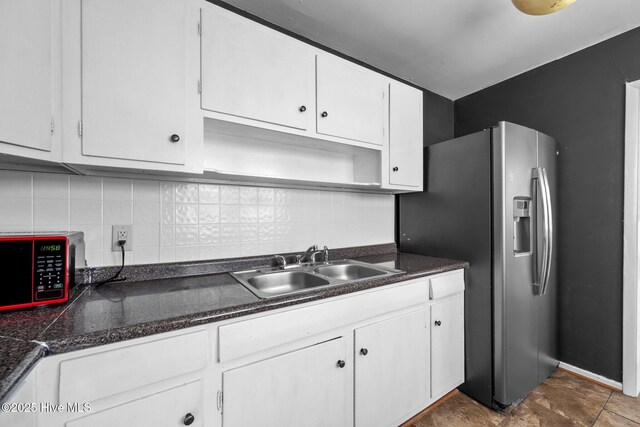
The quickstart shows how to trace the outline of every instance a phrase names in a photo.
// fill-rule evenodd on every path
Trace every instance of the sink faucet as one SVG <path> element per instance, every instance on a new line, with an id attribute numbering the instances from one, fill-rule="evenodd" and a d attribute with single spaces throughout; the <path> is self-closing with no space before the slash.
<path id="1" fill-rule="evenodd" d="M 321 250 L 317 250 L 311 253 L 311 261 L 314 265 L 317 261 L 316 260 L 316 256 L 321 253 L 323 254 L 324 265 L 329 263 L 329 251 L 327 246 L 325 245 L 323 249 Z"/>
<path id="2" fill-rule="evenodd" d="M 314 256 L 312 254 L 318 251 L 317 245 L 312 245 L 302 254 L 296 256 L 297 260 L 297 263 L 300 264 L 304 262 L 312 256 Z"/>
<path id="3" fill-rule="evenodd" d="M 287 261 L 285 257 L 281 255 L 274 255 L 275 260 L 278 265 L 281 269 L 285 269 L 287 266 Z"/>
<path id="4" fill-rule="evenodd" d="M 316 264 L 317 262 L 316 258 L 318 254 L 323 254 L 324 262 L 327 265 L 329 258 L 329 251 L 326 245 L 322 250 L 318 250 L 318 245 L 313 245 L 306 250 L 303 254 L 296 256 L 298 265 L 299 265 L 306 261 L 312 264 Z"/>

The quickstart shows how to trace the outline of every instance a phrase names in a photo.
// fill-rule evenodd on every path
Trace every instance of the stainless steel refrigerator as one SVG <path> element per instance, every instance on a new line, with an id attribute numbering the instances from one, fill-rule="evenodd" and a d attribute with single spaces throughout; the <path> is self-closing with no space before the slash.
<path id="1" fill-rule="evenodd" d="M 424 192 L 401 195 L 398 202 L 398 238 L 400 251 L 470 261 L 470 267 L 466 274 L 465 307 L 465 382 L 460 389 L 485 405 L 503 407 L 519 400 L 551 374 L 557 365 L 557 240 L 553 234 L 557 229 L 557 149 L 554 139 L 535 130 L 507 122 L 500 122 L 497 126 L 469 135 L 429 146 L 424 151 Z"/>

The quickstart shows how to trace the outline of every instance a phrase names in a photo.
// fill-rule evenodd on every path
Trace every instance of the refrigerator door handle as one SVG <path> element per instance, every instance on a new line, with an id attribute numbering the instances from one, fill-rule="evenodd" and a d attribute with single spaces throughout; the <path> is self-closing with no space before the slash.
<path id="1" fill-rule="evenodd" d="M 539 272 L 537 267 L 539 254 L 538 253 L 539 246 L 536 240 L 533 262 L 533 284 L 539 287 L 539 294 L 543 296 L 546 292 L 550 273 L 551 264 L 553 235 L 552 224 L 552 210 L 549 184 L 545 168 L 542 167 L 532 168 L 533 191 L 534 205 L 537 212 L 537 202 L 541 199 L 542 209 L 542 237 L 543 241 L 542 248 L 542 261 Z M 536 220 L 536 230 L 534 235 L 537 236 L 537 217 Z M 538 189 L 540 192 L 540 198 L 538 198 Z"/>
<path id="2" fill-rule="evenodd" d="M 544 204 L 543 209 L 545 216 L 545 225 L 543 230 L 546 234 L 545 245 L 546 243 L 545 258 L 543 261 L 543 280 L 541 281 L 542 287 L 541 295 L 546 294 L 548 284 L 551 270 L 553 243 L 553 216 L 551 200 L 550 187 L 547 173 L 545 168 L 541 168 L 542 183 L 545 189 L 544 192 Z"/>
<path id="3" fill-rule="evenodd" d="M 539 186 L 539 173 L 538 168 L 532 168 L 532 210 L 535 216 L 532 222 L 533 227 L 532 232 L 533 249 L 532 254 L 532 270 L 533 284 L 539 291 L 540 287 L 540 273 L 538 269 L 539 252 L 538 233 L 538 211 L 537 207 L 539 202 L 538 192 Z"/>

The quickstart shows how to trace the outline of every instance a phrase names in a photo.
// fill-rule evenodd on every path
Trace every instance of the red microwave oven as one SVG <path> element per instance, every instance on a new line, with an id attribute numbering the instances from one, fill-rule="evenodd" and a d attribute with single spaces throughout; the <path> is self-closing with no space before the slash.
<path id="1" fill-rule="evenodd" d="M 0 282 L 0 311 L 66 302 L 70 298 L 70 293 L 80 281 L 78 268 L 85 267 L 85 251 L 84 234 L 80 232 L 63 233 L 12 234 L 0 233 L 0 269 L 3 273 Z"/>

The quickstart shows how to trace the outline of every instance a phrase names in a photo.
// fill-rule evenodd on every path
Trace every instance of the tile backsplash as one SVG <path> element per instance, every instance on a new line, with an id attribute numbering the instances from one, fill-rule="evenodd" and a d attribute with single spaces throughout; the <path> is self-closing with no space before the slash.
<path id="1" fill-rule="evenodd" d="M 394 199 L 392 195 L 263 187 L 204 184 L 134 179 L 108 178 L 55 174 L 0 171 L 0 231 L 84 231 L 87 248 L 87 259 L 90 266 L 115 265 L 121 262 L 120 253 L 111 251 L 111 229 L 113 224 L 133 224 L 133 251 L 127 252 L 126 264 L 136 264 L 211 259 L 302 251 L 312 244 L 333 248 L 394 242 Z"/>

